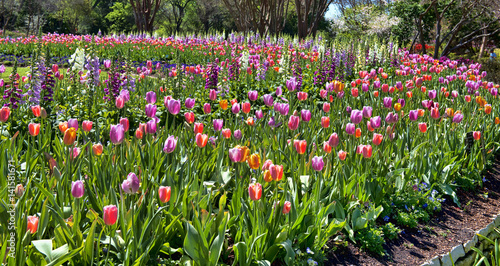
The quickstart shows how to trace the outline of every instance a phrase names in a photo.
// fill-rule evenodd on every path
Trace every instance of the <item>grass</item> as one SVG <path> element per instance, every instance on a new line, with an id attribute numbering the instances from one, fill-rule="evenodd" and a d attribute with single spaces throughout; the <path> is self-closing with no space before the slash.
<path id="1" fill-rule="evenodd" d="M 12 72 L 12 68 L 14 67 L 5 67 L 5 69 L 6 69 L 4 73 L 0 74 L 0 79 L 4 79 L 4 80 L 8 79 L 9 76 Z M 26 76 L 27 72 L 29 71 L 29 67 L 19 67 L 18 66 L 17 71 L 21 77 Z"/>

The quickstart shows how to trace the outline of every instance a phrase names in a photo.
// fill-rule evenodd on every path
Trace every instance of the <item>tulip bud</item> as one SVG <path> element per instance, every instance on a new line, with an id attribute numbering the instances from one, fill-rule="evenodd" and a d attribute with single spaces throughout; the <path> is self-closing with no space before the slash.
<path id="1" fill-rule="evenodd" d="M 160 186 L 158 192 L 160 201 L 163 203 L 167 203 L 170 199 L 171 195 L 171 187 L 169 186 Z"/>
<path id="2" fill-rule="evenodd" d="M 84 185 L 82 181 L 81 180 L 77 180 L 77 181 L 72 182 L 71 193 L 74 198 L 81 198 L 84 194 Z"/>
<path id="3" fill-rule="evenodd" d="M 21 184 L 17 184 L 15 190 L 15 195 L 20 198 L 23 194 L 24 194 L 25 190 L 24 186 Z"/>
<path id="4" fill-rule="evenodd" d="M 115 224 L 117 220 L 118 212 L 118 208 L 114 205 L 108 205 L 103 208 L 103 219 L 106 225 L 110 226 Z"/>

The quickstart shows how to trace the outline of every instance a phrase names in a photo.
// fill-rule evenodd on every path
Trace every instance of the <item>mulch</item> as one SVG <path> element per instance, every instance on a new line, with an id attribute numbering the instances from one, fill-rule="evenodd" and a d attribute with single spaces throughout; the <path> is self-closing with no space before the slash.
<path id="1" fill-rule="evenodd" d="M 500 157 L 496 157 L 492 168 L 485 172 L 486 181 L 483 187 L 468 191 L 459 188 L 457 192 L 461 205 L 460 209 L 449 197 L 442 205 L 442 211 L 430 220 L 428 224 L 420 224 L 414 229 L 404 229 L 397 240 L 387 242 L 384 246 L 387 256 L 376 256 L 362 251 L 351 243 L 326 253 L 327 259 L 323 264 L 328 265 L 420 265 L 438 255 L 447 254 L 453 247 L 471 240 L 476 231 L 485 227 L 500 213 Z"/>

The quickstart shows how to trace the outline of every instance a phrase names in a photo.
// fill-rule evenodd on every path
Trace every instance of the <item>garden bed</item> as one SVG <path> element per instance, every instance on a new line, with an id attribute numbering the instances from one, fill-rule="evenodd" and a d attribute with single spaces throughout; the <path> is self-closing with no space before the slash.
<path id="1" fill-rule="evenodd" d="M 497 156 L 491 169 L 486 170 L 484 187 L 470 190 L 458 189 L 457 193 L 461 204 L 459 208 L 449 197 L 442 204 L 442 211 L 427 224 L 420 224 L 414 229 L 407 228 L 402 231 L 397 240 L 388 242 L 384 245 L 387 255 L 382 257 L 378 257 L 362 251 L 351 242 L 345 247 L 339 247 L 336 251 L 331 251 L 326 254 L 328 259 L 324 265 L 420 265 L 439 255 L 447 254 L 454 247 L 471 240 L 477 231 L 487 226 L 497 216 L 500 211 L 500 156 Z"/>

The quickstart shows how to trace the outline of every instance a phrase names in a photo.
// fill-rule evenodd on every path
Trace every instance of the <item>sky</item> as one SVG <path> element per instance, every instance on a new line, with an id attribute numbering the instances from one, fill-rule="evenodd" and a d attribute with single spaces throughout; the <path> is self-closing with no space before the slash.
<path id="1" fill-rule="evenodd" d="M 339 11 L 335 5 L 333 4 L 331 4 L 328 9 L 326 13 L 325 14 L 325 18 L 328 19 L 332 19 L 339 15 Z"/>

